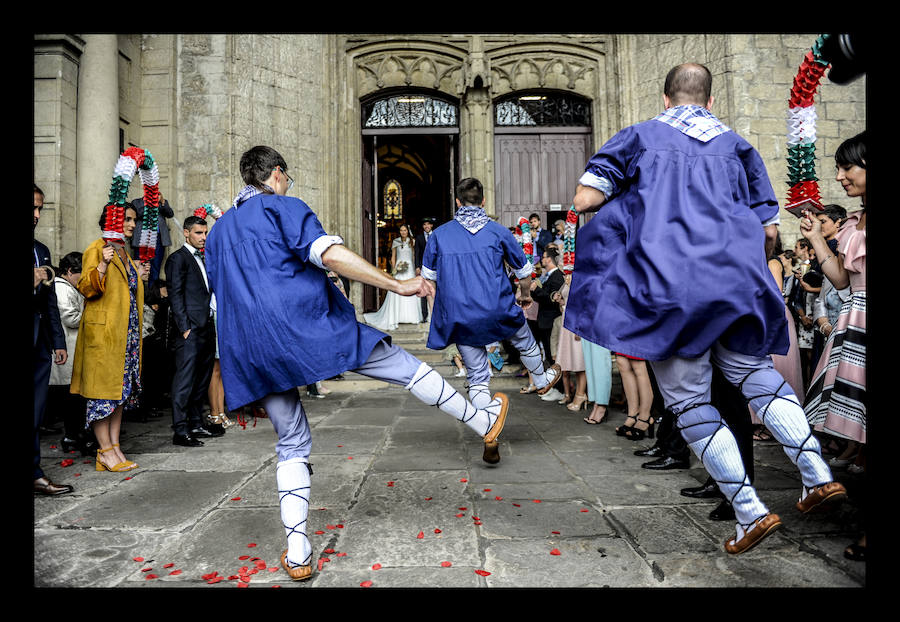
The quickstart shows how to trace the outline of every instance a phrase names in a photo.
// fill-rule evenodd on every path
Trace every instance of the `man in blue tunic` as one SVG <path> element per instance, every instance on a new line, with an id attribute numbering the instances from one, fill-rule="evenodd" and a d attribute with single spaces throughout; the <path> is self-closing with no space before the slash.
<path id="1" fill-rule="evenodd" d="M 600 211 L 579 231 L 574 272 L 565 325 L 569 330 L 608 349 L 649 360 L 667 409 L 675 413 L 680 432 L 733 506 L 737 517 L 736 536 L 725 543 L 726 551 L 735 555 L 751 548 L 781 525 L 781 520 L 760 501 L 745 472 L 734 436 L 710 401 L 712 365 L 718 366 L 732 384 L 737 385 L 800 472 L 803 485 L 797 508 L 803 512 L 824 508 L 847 498 L 844 487 L 834 481 L 795 395 L 772 365 L 770 353 L 786 354 L 788 338 L 783 299 L 767 268 L 766 258 L 777 231 L 779 207 L 762 161 L 756 150 L 712 115 L 711 75 L 703 65 L 685 64 L 672 69 L 665 80 L 664 97 L 665 111 L 656 117 L 618 132 L 590 159 L 578 185 L 573 203 L 577 212 Z"/>
<path id="2" fill-rule="evenodd" d="M 508 400 L 501 392 L 478 409 L 451 387 L 436 371 L 392 343 L 388 335 L 357 322 L 353 306 L 327 276 L 328 271 L 402 295 L 426 296 L 433 289 L 421 276 L 399 282 L 343 246 L 341 238 L 327 235 L 312 210 L 301 200 L 285 196 L 293 184 L 283 157 L 270 147 L 257 146 L 244 153 L 240 161 L 241 177 L 247 185 L 236 197 L 232 207 L 216 222 L 207 239 L 206 264 L 210 284 L 217 298 L 220 363 L 227 407 L 231 410 L 260 400 L 278 436 L 276 473 L 281 515 L 289 545 L 282 556 L 282 565 L 294 581 L 310 578 L 312 550 L 306 534 L 310 484 L 310 428 L 296 389 L 350 370 L 407 388 L 415 397 L 456 417 L 489 442 L 495 442 L 506 420 Z"/>
<path id="3" fill-rule="evenodd" d="M 457 212 L 454 219 L 434 230 L 426 247 L 422 262 L 421 275 L 435 284 L 435 299 L 427 345 L 430 349 L 442 349 L 454 343 L 466 368 L 469 398 L 476 407 L 485 408 L 490 402 L 489 381 L 491 375 L 486 345 L 508 339 L 520 353 L 522 361 L 530 372 L 541 399 L 558 400 L 562 395 L 552 387 L 562 375 L 558 364 L 545 371 L 539 347 L 528 326 L 522 310 L 532 304 L 530 289 L 533 266 L 509 230 L 489 218 L 484 210 L 483 186 L 476 178 L 465 178 L 458 183 L 456 189 Z M 486 440 L 483 459 L 490 463 L 498 462 L 497 445 Z M 509 264 L 519 281 L 520 298 L 517 302 L 504 264 Z"/>

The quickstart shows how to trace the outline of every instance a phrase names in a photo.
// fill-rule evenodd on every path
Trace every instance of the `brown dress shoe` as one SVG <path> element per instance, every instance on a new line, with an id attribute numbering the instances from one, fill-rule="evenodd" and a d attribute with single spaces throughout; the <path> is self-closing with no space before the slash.
<path id="1" fill-rule="evenodd" d="M 308 580 L 312 575 L 312 570 L 311 565 L 304 565 L 295 567 L 291 567 L 287 562 L 286 557 L 288 551 L 286 549 L 281 556 L 281 564 L 284 569 L 292 580 L 297 581 Z"/>
<path id="2" fill-rule="evenodd" d="M 832 482 L 815 487 L 809 491 L 807 495 L 796 504 L 797 509 L 803 513 L 818 512 L 830 510 L 847 498 L 847 493 L 845 487 L 841 484 L 837 482 Z"/>
<path id="3" fill-rule="evenodd" d="M 54 483 L 46 477 L 44 477 L 34 480 L 34 493 L 52 496 L 73 492 L 74 488 L 70 485 L 63 485 Z"/>
<path id="4" fill-rule="evenodd" d="M 755 522 L 750 530 L 746 532 L 742 538 L 737 541 L 733 538 L 725 542 L 724 547 L 729 554 L 740 554 L 749 550 L 758 544 L 766 537 L 781 527 L 782 524 L 778 515 L 771 513 Z"/>
<path id="5" fill-rule="evenodd" d="M 555 374 L 553 378 L 549 381 L 547 385 L 536 391 L 537 395 L 544 395 L 550 391 L 553 387 L 562 377 L 562 373 L 560 365 L 555 363 L 548 371 L 555 370 Z"/>

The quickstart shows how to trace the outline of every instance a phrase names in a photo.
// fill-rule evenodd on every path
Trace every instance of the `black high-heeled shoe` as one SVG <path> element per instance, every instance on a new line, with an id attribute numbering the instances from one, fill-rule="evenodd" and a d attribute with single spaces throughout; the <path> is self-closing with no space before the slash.
<path id="1" fill-rule="evenodd" d="M 633 425 L 625 432 L 624 436 L 630 440 L 635 441 L 641 440 L 646 436 L 651 439 L 653 439 L 655 435 L 654 427 L 656 426 L 652 416 L 647 420 L 636 419 L 636 422 L 647 423 L 649 427 L 645 430 L 639 429 Z"/>
<path id="2" fill-rule="evenodd" d="M 629 419 L 633 419 L 636 423 L 637 419 L 636 415 L 627 415 L 626 419 L 626 423 L 622 425 L 615 428 L 615 434 L 618 436 L 627 436 L 628 431 L 632 429 L 634 424 L 628 425 L 627 423 Z"/>

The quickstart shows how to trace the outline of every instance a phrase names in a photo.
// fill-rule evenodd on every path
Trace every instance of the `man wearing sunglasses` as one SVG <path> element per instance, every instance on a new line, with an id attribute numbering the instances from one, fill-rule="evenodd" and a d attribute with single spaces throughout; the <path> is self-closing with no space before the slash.
<path id="1" fill-rule="evenodd" d="M 351 371 L 405 387 L 417 398 L 457 418 L 490 443 L 495 440 L 504 426 L 509 401 L 499 392 L 486 407 L 477 408 L 451 387 L 435 370 L 392 343 L 388 335 L 357 321 L 354 307 L 328 277 L 328 271 L 405 296 L 427 296 L 435 290 L 420 276 L 399 282 L 342 245 L 341 237 L 328 235 L 311 209 L 303 201 L 285 195 L 294 186 L 283 157 L 271 147 L 257 146 L 244 153 L 239 164 L 246 187 L 239 192 L 232 206 L 211 229 L 206 246 L 207 272 L 217 300 L 220 360 L 227 408 L 232 410 L 258 400 L 265 409 L 278 437 L 276 474 L 282 519 L 289 546 L 282 556 L 282 566 L 294 581 L 311 578 L 312 549 L 306 534 L 310 486 L 311 431 L 296 388 Z"/>

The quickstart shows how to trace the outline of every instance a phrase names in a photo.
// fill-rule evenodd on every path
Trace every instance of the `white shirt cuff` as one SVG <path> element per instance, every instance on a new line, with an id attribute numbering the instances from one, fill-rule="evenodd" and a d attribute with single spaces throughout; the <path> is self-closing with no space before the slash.
<path id="1" fill-rule="evenodd" d="M 521 269 L 514 271 L 515 276 L 519 279 L 523 279 L 531 276 L 534 271 L 534 266 L 529 260 Z"/>
<path id="2" fill-rule="evenodd" d="M 326 270 L 322 262 L 322 254 L 331 246 L 335 244 L 343 244 L 343 239 L 339 236 L 335 236 L 323 235 L 316 239 L 310 246 L 310 250 L 309 261 L 318 267 Z"/>
<path id="3" fill-rule="evenodd" d="M 779 225 L 780 223 L 780 213 L 776 212 L 775 216 L 767 221 L 762 223 L 763 226 L 775 225 Z"/>
<path id="4" fill-rule="evenodd" d="M 423 265 L 421 268 L 421 276 L 426 279 L 432 281 L 437 281 L 437 272 Z"/>
<path id="5" fill-rule="evenodd" d="M 578 183 L 582 185 L 594 188 L 604 193 L 608 200 L 614 193 L 614 188 L 612 183 L 607 178 L 598 176 L 586 171 L 579 179 Z"/>

